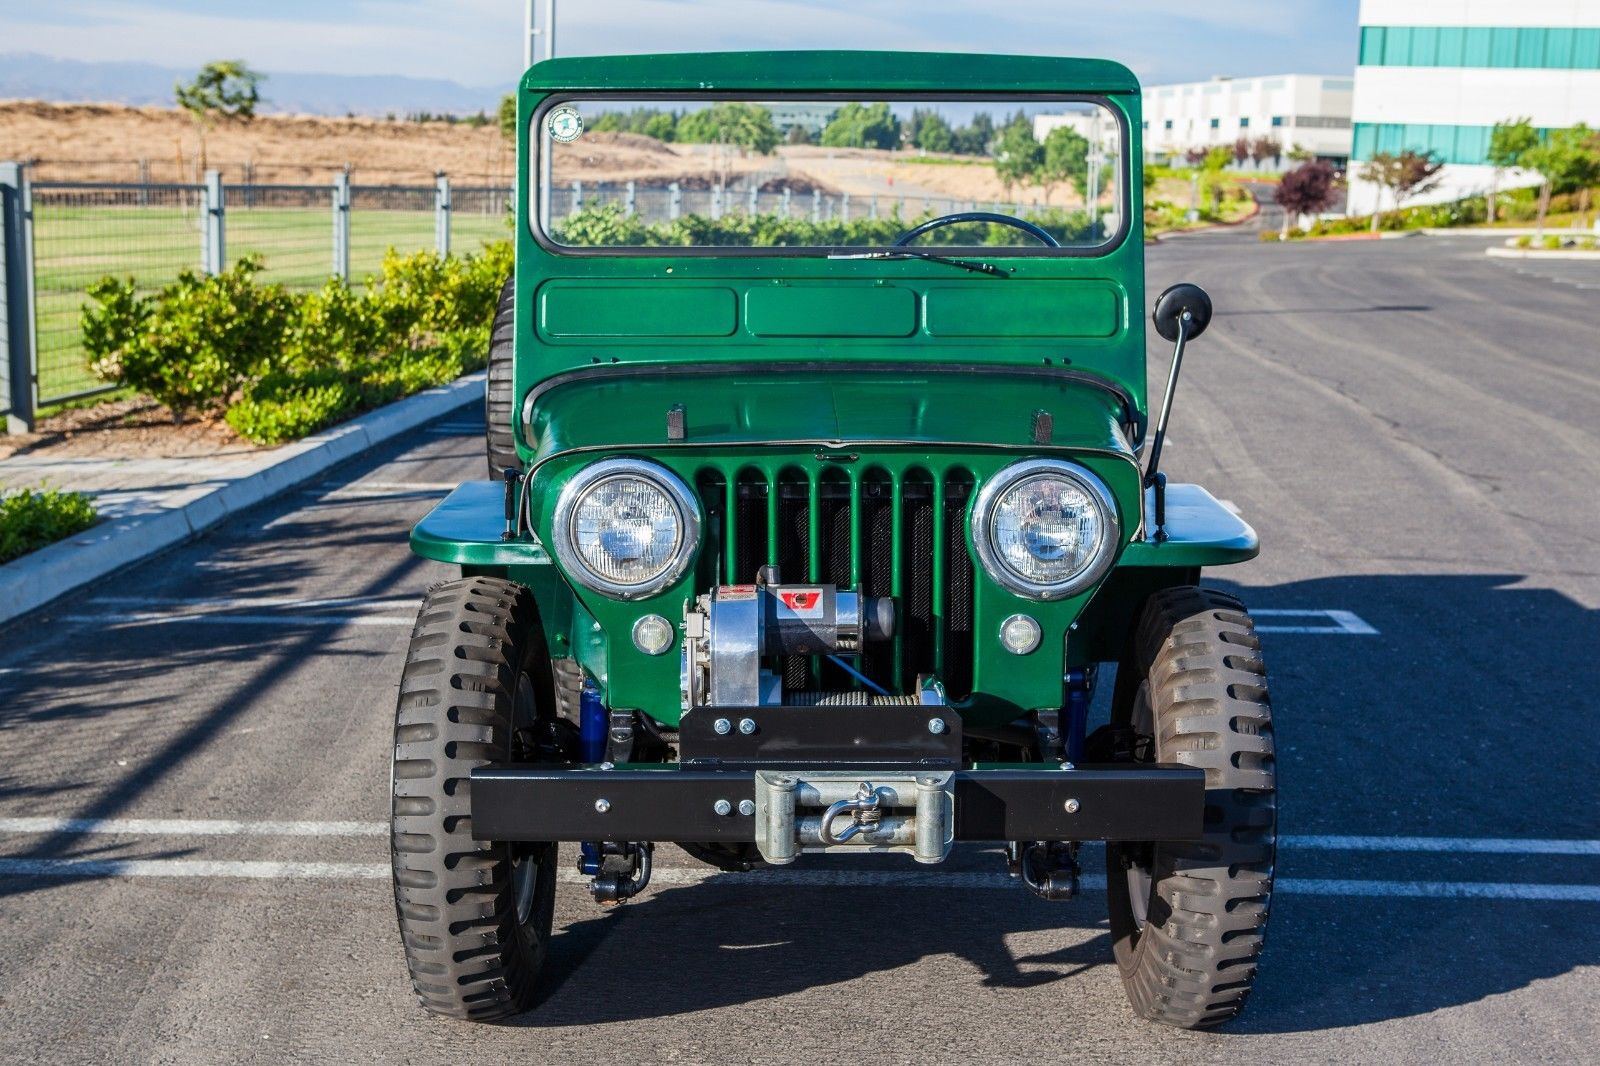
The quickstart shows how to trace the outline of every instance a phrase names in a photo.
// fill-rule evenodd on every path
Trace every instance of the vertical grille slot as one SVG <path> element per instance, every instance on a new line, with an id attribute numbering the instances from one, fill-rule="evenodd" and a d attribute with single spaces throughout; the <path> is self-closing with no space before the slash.
<path id="1" fill-rule="evenodd" d="M 768 499 L 770 487 L 765 477 L 760 471 L 748 468 L 739 473 L 736 480 L 735 511 L 734 527 L 737 531 L 737 538 L 731 556 L 733 564 L 728 579 L 734 583 L 747 583 L 753 581 L 759 568 L 767 564 L 770 540 L 768 525 Z"/>
<path id="2" fill-rule="evenodd" d="M 787 468 L 780 472 L 778 479 L 778 563 L 783 581 L 799 582 L 811 579 L 809 560 L 812 552 L 810 495 L 812 485 L 804 472 L 794 468 Z M 782 660 L 782 670 L 785 689 L 790 691 L 805 690 L 811 687 L 811 664 L 808 657 L 790 656 Z"/>
<path id="3" fill-rule="evenodd" d="M 890 597 L 896 594 L 894 577 L 896 558 L 894 543 L 895 519 L 895 485 L 889 473 L 881 468 L 868 469 L 862 479 L 859 500 L 861 551 L 861 585 L 863 593 L 872 597 Z M 862 672 L 891 692 L 898 690 L 898 673 L 895 667 L 895 651 L 899 638 L 894 642 L 871 642 L 866 645 L 861 661 Z"/>
<path id="4" fill-rule="evenodd" d="M 941 675 L 950 699 L 963 699 L 971 694 L 974 663 L 974 575 L 971 555 L 967 548 L 967 507 L 974 485 L 972 476 L 963 470 L 952 470 L 945 475 L 943 526 L 945 574 L 944 652 Z"/>
<path id="5" fill-rule="evenodd" d="M 918 674 L 935 672 L 935 636 L 933 562 L 934 530 L 933 481 L 925 470 L 910 470 L 902 483 L 902 565 L 899 620 L 901 636 L 901 668 L 899 687 L 901 691 L 913 691 Z"/>

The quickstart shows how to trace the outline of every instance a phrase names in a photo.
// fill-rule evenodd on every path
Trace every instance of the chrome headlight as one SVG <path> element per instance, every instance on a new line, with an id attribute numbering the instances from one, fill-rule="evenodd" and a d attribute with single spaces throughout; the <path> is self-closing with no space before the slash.
<path id="1" fill-rule="evenodd" d="M 639 599 L 655 594 L 681 577 L 691 562 L 700 540 L 699 509 L 684 482 L 662 467 L 637 460 L 617 458 L 600 461 L 583 470 L 565 485 L 557 502 L 552 530 L 556 555 L 569 575 L 592 589 L 620 599 Z"/>
<path id="2" fill-rule="evenodd" d="M 1120 537 L 1115 505 L 1105 485 L 1089 471 L 1077 465 L 1054 459 L 1031 459 L 1010 465 L 982 487 L 974 504 L 972 536 L 979 558 L 991 579 L 1018 595 L 1045 600 L 1067 597 L 1096 583 L 1109 567 Z"/>

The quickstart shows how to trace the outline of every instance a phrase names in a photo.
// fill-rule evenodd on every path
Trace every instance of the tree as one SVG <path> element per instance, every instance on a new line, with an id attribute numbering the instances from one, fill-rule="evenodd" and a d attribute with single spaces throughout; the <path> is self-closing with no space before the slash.
<path id="1" fill-rule="evenodd" d="M 676 135 L 677 117 L 670 113 L 661 111 L 655 111 L 645 120 L 639 130 L 640 134 L 665 142 L 673 141 Z"/>
<path id="2" fill-rule="evenodd" d="M 1600 145 L 1596 141 L 1596 133 L 1582 122 L 1573 127 L 1551 131 L 1544 140 L 1523 152 L 1520 159 L 1522 165 L 1538 172 L 1542 179 L 1538 202 L 1537 227 L 1542 235 L 1552 194 L 1585 190 L 1600 180 Z"/>
<path id="3" fill-rule="evenodd" d="M 1044 146 L 1034 138 L 1031 128 L 1027 125 L 1013 122 L 1003 128 L 994 143 L 994 167 L 996 175 L 1004 186 L 1009 199 L 1013 185 L 1030 183 L 1042 166 L 1044 155 Z"/>
<path id="4" fill-rule="evenodd" d="M 763 155 L 771 153 L 781 139 L 768 108 L 755 104 L 726 100 L 696 111 L 685 112 L 676 122 L 675 133 L 676 140 L 688 143 L 724 143 L 742 146 Z"/>
<path id="5" fill-rule="evenodd" d="M 498 122 L 500 130 L 505 138 L 514 141 L 517 135 L 517 104 L 515 94 L 507 93 L 501 99 L 498 109 Z"/>
<path id="6" fill-rule="evenodd" d="M 259 84 L 265 77 L 253 71 L 241 60 L 221 60 L 205 64 L 190 83 L 175 83 L 175 101 L 178 107 L 188 112 L 195 126 L 199 140 L 199 164 L 201 172 L 207 168 L 206 134 L 217 122 L 227 120 L 250 121 L 260 101 Z"/>
<path id="7" fill-rule="evenodd" d="M 953 131 L 949 124 L 937 111 L 918 109 L 913 111 L 910 124 L 910 139 L 917 148 L 927 152 L 951 152 L 954 148 L 955 140 Z"/>
<path id="8" fill-rule="evenodd" d="M 820 144 L 831 147 L 860 147 L 886 149 L 898 149 L 901 139 L 901 125 L 885 102 L 869 104 L 851 102 L 842 105 L 821 133 Z"/>
<path id="9" fill-rule="evenodd" d="M 1393 199 L 1395 210 L 1399 211 L 1406 199 L 1433 189 L 1442 179 L 1441 170 L 1445 164 L 1434 159 L 1431 152 L 1421 153 L 1408 150 L 1397 154 L 1384 152 L 1374 154 L 1360 172 L 1361 178 L 1389 190 Z M 1371 232 L 1377 232 L 1382 216 L 1381 203 L 1375 204 L 1371 222 Z"/>
<path id="10" fill-rule="evenodd" d="M 1088 157 L 1090 146 L 1088 140 L 1071 127 L 1061 126 L 1051 131 L 1045 138 L 1041 162 L 1037 176 L 1048 204 L 1052 184 L 1069 180 L 1086 199 L 1088 194 Z"/>
<path id="11" fill-rule="evenodd" d="M 1197 146 L 1189 148 L 1185 151 L 1184 156 L 1185 160 L 1190 167 L 1199 167 L 1205 162 L 1209 153 L 1209 149 L 1204 146 Z"/>
<path id="12" fill-rule="evenodd" d="M 1269 136 L 1262 136 L 1254 140 L 1251 145 L 1250 152 L 1251 158 L 1258 166 L 1267 159 L 1277 160 L 1283 155 L 1283 147 L 1280 142 Z"/>
<path id="13" fill-rule="evenodd" d="M 994 137 L 995 128 L 992 116 L 986 112 L 976 112 L 968 124 L 952 131 L 952 148 L 956 153 L 970 155 L 985 155 L 989 153 L 990 144 Z"/>
<path id="14" fill-rule="evenodd" d="M 1303 215 L 1314 215 L 1329 209 L 1337 198 L 1338 188 L 1337 176 L 1332 165 L 1324 161 L 1311 161 L 1286 171 L 1281 177 L 1276 194 L 1276 201 L 1285 213 L 1280 238 L 1287 239 L 1291 223 Z"/>
<path id="15" fill-rule="evenodd" d="M 1486 202 L 1487 220 L 1492 223 L 1495 219 L 1498 184 L 1503 170 L 1520 166 L 1524 154 L 1539 143 L 1538 135 L 1529 118 L 1524 117 L 1496 123 L 1492 131 L 1486 160 L 1493 166 L 1490 189 Z"/>
<path id="16" fill-rule="evenodd" d="M 1232 147 L 1232 161 L 1241 166 L 1251 156 L 1251 145 L 1249 139 L 1243 135 L 1236 139 Z"/>

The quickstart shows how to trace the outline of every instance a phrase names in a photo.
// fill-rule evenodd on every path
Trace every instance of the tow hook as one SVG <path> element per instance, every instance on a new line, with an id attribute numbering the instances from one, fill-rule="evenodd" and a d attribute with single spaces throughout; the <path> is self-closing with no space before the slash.
<path id="1" fill-rule="evenodd" d="M 625 902 L 642 892 L 650 882 L 653 854 L 653 842 L 611 842 L 584 842 L 581 847 L 578 865 L 578 872 L 592 876 L 589 887 L 592 898 L 603 907 L 613 907 Z"/>
<path id="2" fill-rule="evenodd" d="M 883 815 L 878 791 L 868 782 L 862 781 L 853 798 L 839 800 L 828 807 L 821 818 L 818 834 L 824 845 L 836 845 L 844 843 L 860 833 L 875 829 L 881 824 Z M 841 833 L 835 834 L 832 829 L 835 818 L 847 812 L 853 815 L 852 823 Z"/>
<path id="3" fill-rule="evenodd" d="M 1032 894 L 1047 901 L 1070 901 L 1078 893 L 1080 868 L 1077 860 L 1077 844 L 1069 842 L 1011 842 L 1007 847 L 1008 871 L 1011 876 L 1019 878 Z"/>

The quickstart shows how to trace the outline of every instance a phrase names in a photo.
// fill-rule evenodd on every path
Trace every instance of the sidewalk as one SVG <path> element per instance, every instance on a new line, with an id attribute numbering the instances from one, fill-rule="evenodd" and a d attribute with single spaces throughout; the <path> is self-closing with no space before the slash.
<path id="1" fill-rule="evenodd" d="M 84 532 L 0 566 L 0 625 L 116 570 L 184 542 L 232 514 L 307 482 L 332 466 L 471 403 L 482 404 L 485 375 L 479 371 L 440 388 L 429 389 L 299 441 L 268 450 L 239 446 L 168 458 L 83 454 L 81 449 L 47 447 L 0 457 L 0 489 L 51 487 L 92 494 L 102 520 Z"/>

